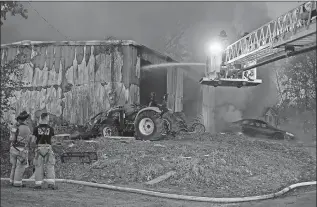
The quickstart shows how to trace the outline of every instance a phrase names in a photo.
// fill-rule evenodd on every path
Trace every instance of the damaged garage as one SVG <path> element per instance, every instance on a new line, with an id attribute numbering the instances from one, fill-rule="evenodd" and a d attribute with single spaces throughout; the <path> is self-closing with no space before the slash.
<path id="1" fill-rule="evenodd" d="M 183 70 L 179 68 L 144 70 L 140 69 L 145 65 L 172 62 L 176 61 L 144 46 L 128 40 L 111 40 L 107 41 L 45 42 L 25 41 L 9 44 L 1 45 L 1 65 L 13 59 L 20 53 L 25 53 L 26 62 L 22 66 L 24 87 L 15 91 L 15 98 L 10 101 L 16 110 L 5 114 L 4 119 L 13 121 L 15 114 L 25 110 L 31 114 L 33 120 L 37 120 L 41 113 L 47 111 L 56 126 L 66 123 L 82 125 L 91 117 L 101 111 L 105 111 L 112 106 L 122 105 L 134 103 L 144 105 L 148 104 L 150 92 L 155 92 L 159 103 L 165 93 L 169 93 L 167 106 L 174 111 L 181 111 L 183 107 L 182 101 L 183 93 Z"/>

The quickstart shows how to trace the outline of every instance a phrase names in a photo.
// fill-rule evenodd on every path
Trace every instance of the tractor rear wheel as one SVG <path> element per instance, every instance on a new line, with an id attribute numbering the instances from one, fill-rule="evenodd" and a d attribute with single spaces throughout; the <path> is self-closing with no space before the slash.
<path id="1" fill-rule="evenodd" d="M 149 140 L 154 141 L 158 140 L 163 139 L 165 135 L 164 131 L 164 123 L 162 118 L 161 120 L 160 114 L 154 111 L 148 110 L 149 111 L 144 111 L 139 114 L 136 118 L 135 123 L 135 133 L 136 139 L 145 140 Z"/>

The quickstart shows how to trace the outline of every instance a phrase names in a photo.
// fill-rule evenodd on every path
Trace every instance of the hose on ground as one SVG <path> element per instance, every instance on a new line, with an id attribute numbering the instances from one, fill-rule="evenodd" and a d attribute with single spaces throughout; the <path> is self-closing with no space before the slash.
<path id="1" fill-rule="evenodd" d="M 268 199 L 277 197 L 282 195 L 291 190 L 296 188 L 305 186 L 316 185 L 316 181 L 306 182 L 299 183 L 291 185 L 275 193 L 257 196 L 242 197 L 230 198 L 223 198 L 201 197 L 193 196 L 174 194 L 164 193 L 146 190 L 132 188 L 116 186 L 89 182 L 65 179 L 55 179 L 56 182 L 74 184 L 100 188 L 119 191 L 124 192 L 134 193 L 151 196 L 164 198 L 181 200 L 192 201 L 206 202 L 227 203 L 232 203 L 252 201 Z M 33 179 L 23 179 L 24 182 L 29 182 L 34 181 Z M 1 178 L 1 181 L 9 181 L 9 178 Z"/>

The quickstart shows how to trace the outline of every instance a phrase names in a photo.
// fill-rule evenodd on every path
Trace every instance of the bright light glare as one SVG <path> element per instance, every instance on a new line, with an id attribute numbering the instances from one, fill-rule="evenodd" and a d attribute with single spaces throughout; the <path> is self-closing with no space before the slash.
<path id="1" fill-rule="evenodd" d="M 218 42 L 213 42 L 215 43 L 211 43 L 209 47 L 209 52 L 213 53 L 211 54 L 216 54 L 221 53 L 223 49 L 222 45 Z"/>

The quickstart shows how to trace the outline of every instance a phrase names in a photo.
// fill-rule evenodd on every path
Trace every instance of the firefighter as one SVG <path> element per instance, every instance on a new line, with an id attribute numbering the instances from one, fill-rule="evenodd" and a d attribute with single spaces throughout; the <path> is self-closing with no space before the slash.
<path id="1" fill-rule="evenodd" d="M 52 127 L 48 124 L 49 122 L 49 117 L 48 113 L 42 113 L 40 117 L 39 125 L 34 128 L 33 134 L 36 138 L 36 144 L 35 155 L 33 163 L 35 166 L 35 189 L 41 189 L 44 177 L 44 165 L 46 168 L 46 172 L 47 178 L 48 188 L 53 190 L 57 189 L 55 182 L 55 171 L 54 166 L 56 161 L 54 153 L 52 149 L 51 143 L 51 139 L 54 135 L 54 131 Z"/>
<path id="2" fill-rule="evenodd" d="M 163 108 L 167 108 L 168 100 L 168 94 L 166 94 L 168 93 L 164 94 L 163 98 L 162 105 Z"/>
<path id="3" fill-rule="evenodd" d="M 228 37 L 225 31 L 223 29 L 220 33 L 219 38 L 223 47 L 224 50 L 221 57 L 221 65 L 219 69 L 221 71 L 218 74 L 218 78 L 225 77 L 223 78 L 228 78 L 229 68 L 225 65 L 226 59 L 226 53 L 225 48 L 229 45 L 228 38 Z"/>
<path id="4" fill-rule="evenodd" d="M 224 62 L 226 61 L 226 56 L 224 52 L 225 48 L 228 45 L 227 40 L 227 36 L 226 31 L 222 30 L 219 35 L 216 42 L 215 41 L 213 45 L 211 45 L 211 55 L 209 56 L 210 55 L 207 56 L 206 71 L 206 75 L 209 79 L 214 80 L 220 80 L 222 77 L 222 67 L 225 68 Z M 226 72 L 226 70 L 224 74 L 228 73 Z"/>
<path id="5" fill-rule="evenodd" d="M 10 162 L 12 165 L 10 176 L 10 184 L 16 187 L 25 187 L 25 186 L 22 182 L 22 178 L 26 168 L 28 167 L 28 152 L 30 144 L 32 138 L 32 134 L 30 129 L 25 122 L 29 119 L 30 115 L 25 111 L 24 111 L 19 114 L 20 115 L 16 118 L 17 122 L 11 129 L 10 140 L 11 141 L 10 148 Z"/>
<path id="6" fill-rule="evenodd" d="M 149 107 L 157 107 L 156 97 L 156 93 L 155 92 L 151 92 L 150 94 L 150 98 Z"/>

